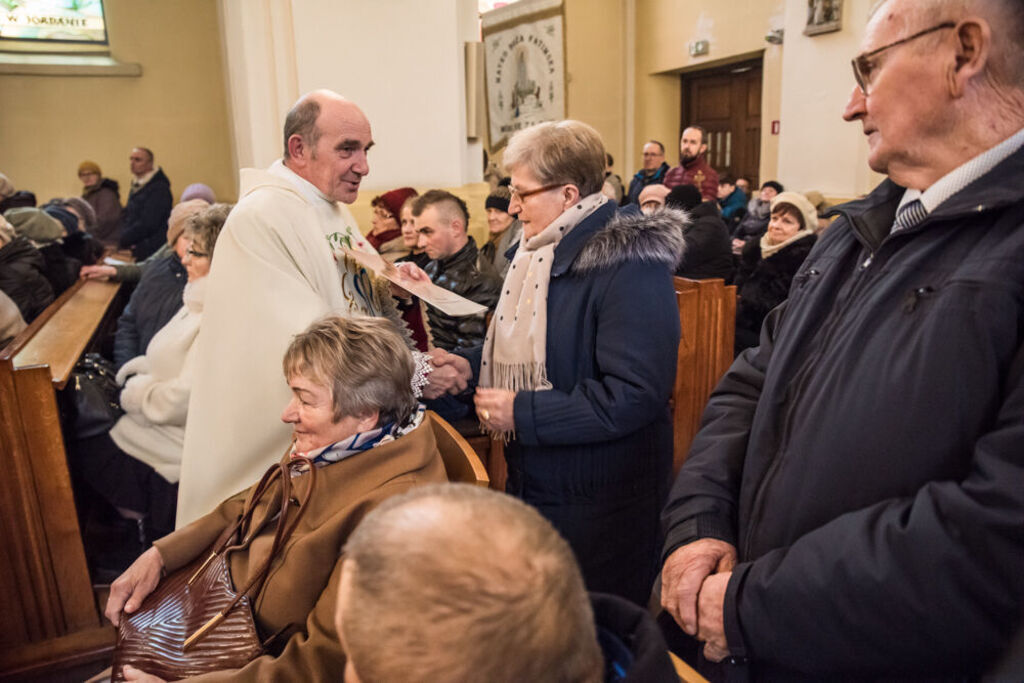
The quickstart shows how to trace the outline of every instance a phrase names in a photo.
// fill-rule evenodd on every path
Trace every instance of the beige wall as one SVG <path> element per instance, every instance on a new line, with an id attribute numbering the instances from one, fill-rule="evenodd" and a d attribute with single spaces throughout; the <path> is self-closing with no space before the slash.
<path id="1" fill-rule="evenodd" d="M 141 77 L 0 76 L 0 170 L 9 175 L 19 189 L 33 190 L 41 203 L 54 196 L 78 195 L 82 189 L 76 175 L 78 163 L 88 158 L 97 162 L 107 176 L 120 181 L 124 200 L 129 182 L 128 157 L 133 144 L 153 148 L 156 159 L 170 178 L 175 201 L 191 182 L 203 182 L 211 186 L 219 198 L 234 201 L 235 184 L 222 65 L 217 3 L 211 0 L 105 0 L 112 56 L 122 62 L 141 63 Z"/>
<path id="2" fill-rule="evenodd" d="M 614 156 L 616 172 L 625 178 L 632 165 L 626 157 L 626 0 L 564 0 L 567 85 L 566 92 L 567 118 L 581 120 L 595 127 L 603 138 L 607 151 Z"/>
<path id="3" fill-rule="evenodd" d="M 817 190 L 827 197 L 848 199 L 868 192 L 881 181 L 881 176 L 871 171 L 867 164 L 867 146 L 860 122 L 848 123 L 842 120 L 841 115 L 854 85 L 850 60 L 858 51 L 869 8 L 874 0 L 846 0 L 843 5 L 843 30 L 811 37 L 802 34 L 806 19 L 806 4 L 790 0 L 786 13 L 786 37 L 782 66 L 785 74 L 781 108 L 782 128 L 779 173 L 789 188 L 800 191 Z"/>

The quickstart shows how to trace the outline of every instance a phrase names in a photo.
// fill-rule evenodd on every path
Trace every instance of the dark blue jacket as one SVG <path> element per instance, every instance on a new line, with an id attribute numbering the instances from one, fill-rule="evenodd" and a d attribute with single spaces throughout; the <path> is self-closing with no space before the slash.
<path id="1" fill-rule="evenodd" d="M 635 174 L 632 179 L 627 193 L 620 204 L 624 206 L 637 203 L 640 194 L 644 187 L 653 184 L 660 184 L 664 182 L 664 178 L 670 167 L 667 163 L 663 162 L 660 167 L 656 169 L 653 175 L 647 176 L 642 169 Z"/>
<path id="2" fill-rule="evenodd" d="M 748 200 L 746 195 L 738 186 L 727 198 L 718 200 L 721 208 L 721 216 L 725 221 L 729 221 L 741 211 L 745 212 Z"/>
<path id="3" fill-rule="evenodd" d="M 154 262 L 148 266 L 118 321 L 114 345 L 114 361 L 117 368 L 132 358 L 144 354 L 152 338 L 170 320 L 183 304 L 182 297 L 188 273 L 175 252 Z"/>
<path id="4" fill-rule="evenodd" d="M 119 244 L 120 248 L 131 248 L 136 263 L 141 261 L 157 250 L 166 240 L 167 224 L 173 201 L 169 181 L 162 169 L 158 169 L 153 177 L 137 191 L 129 195 L 122 214 L 122 229 Z"/>
<path id="5" fill-rule="evenodd" d="M 673 389 L 680 330 L 672 273 L 683 247 L 679 214 L 665 211 L 654 216 L 614 217 L 616 207 L 611 201 L 575 227 L 559 244 L 554 253 L 547 306 L 546 367 L 552 390 L 519 392 L 514 403 L 516 438 L 505 450 L 510 474 L 506 491 L 537 507 L 570 543 L 576 553 L 589 589 L 617 594 L 645 605 L 656 570 L 659 544 L 658 505 L 664 500 L 671 475 L 673 440 L 668 403 Z"/>
<path id="6" fill-rule="evenodd" d="M 715 537 L 737 545 L 738 559 L 725 595 L 724 625 L 731 654 L 748 657 L 756 675 L 769 680 L 871 678 L 976 678 L 1008 644 L 1024 612 L 1024 178 L 1024 150 L 1020 150 L 935 209 L 917 226 L 889 234 L 903 189 L 886 180 L 869 197 L 838 207 L 839 218 L 826 230 L 797 273 L 787 301 L 767 316 L 759 347 L 742 353 L 713 393 L 664 515 L 668 533 L 665 554 L 696 538 Z"/>

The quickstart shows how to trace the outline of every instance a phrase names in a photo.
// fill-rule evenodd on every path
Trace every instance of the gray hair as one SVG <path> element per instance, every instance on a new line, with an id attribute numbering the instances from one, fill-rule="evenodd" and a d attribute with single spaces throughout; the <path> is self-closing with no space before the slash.
<path id="1" fill-rule="evenodd" d="M 286 377 L 300 375 L 331 388 L 334 411 L 333 416 L 336 422 L 347 416 L 359 416 L 374 411 L 379 411 L 378 427 L 393 422 L 405 424 L 418 406 L 411 384 L 415 366 L 411 352 L 392 322 L 383 318 L 347 318 L 334 315 L 315 321 L 304 331 L 293 338 L 283 358 L 283 369 Z"/>
<path id="2" fill-rule="evenodd" d="M 185 231 L 204 252 L 208 254 L 212 262 L 212 260 L 218 236 L 224 225 L 230 212 L 233 208 L 233 204 L 221 203 L 216 203 L 188 217 L 185 227 Z"/>
<path id="3" fill-rule="evenodd" d="M 365 517 L 346 543 L 344 572 L 349 591 L 339 609 L 342 635 L 351 663 L 361 680 L 402 682 L 427 680 L 512 682 L 541 680 L 575 682 L 603 681 L 603 661 L 597 642 L 592 609 L 576 561 L 568 544 L 535 509 L 507 495 L 467 484 L 427 485 L 388 499 Z"/>
<path id="4" fill-rule="evenodd" d="M 289 139 L 294 135 L 299 135 L 307 146 L 315 148 L 321 135 L 321 130 L 317 127 L 316 122 L 320 115 L 321 105 L 315 97 L 307 96 L 299 100 L 287 114 L 284 126 L 284 159 L 290 158 L 289 145 Z"/>
<path id="5" fill-rule="evenodd" d="M 583 122 L 574 120 L 566 121 L 541 123 L 516 133 L 511 139 L 503 155 L 503 163 L 510 171 L 520 166 L 529 169 L 543 185 L 564 184 L 576 185 L 582 197 L 602 191 L 606 164 L 605 149 L 600 136 L 594 128 Z"/>

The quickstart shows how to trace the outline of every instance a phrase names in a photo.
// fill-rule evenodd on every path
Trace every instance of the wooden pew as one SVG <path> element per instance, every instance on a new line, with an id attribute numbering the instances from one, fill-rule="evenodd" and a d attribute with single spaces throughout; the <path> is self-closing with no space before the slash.
<path id="1" fill-rule="evenodd" d="M 719 279 L 697 281 L 674 277 L 681 327 L 681 336 L 677 358 L 677 370 L 673 402 L 674 446 L 674 474 L 678 472 L 686 457 L 691 443 L 698 429 L 703 411 L 711 392 L 732 363 L 734 343 L 736 299 L 736 288 Z"/>
<path id="2" fill-rule="evenodd" d="M 59 416 L 56 392 L 66 387 L 77 359 L 112 327 L 123 304 L 120 284 L 81 280 L 62 295 L 0 353 L 0 549 L 0 679 L 26 678 L 104 658 L 113 646 L 113 629 L 103 626 L 86 565 Z"/>

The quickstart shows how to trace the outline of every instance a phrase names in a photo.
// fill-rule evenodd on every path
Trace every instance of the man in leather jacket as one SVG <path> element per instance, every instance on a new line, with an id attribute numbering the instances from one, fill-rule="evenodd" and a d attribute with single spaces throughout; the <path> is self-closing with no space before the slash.
<path id="1" fill-rule="evenodd" d="M 423 268 L 434 284 L 444 288 L 493 310 L 500 295 L 501 281 L 493 272 L 481 271 L 478 267 L 478 250 L 473 238 L 467 234 L 468 212 L 464 201 L 451 193 L 440 190 L 431 190 L 420 196 L 413 204 L 413 214 L 419 234 L 419 247 L 424 248 L 431 261 Z M 451 316 L 434 307 L 427 305 L 429 327 L 434 345 L 450 352 L 482 345 L 486 329 L 484 313 L 470 316 Z"/>

